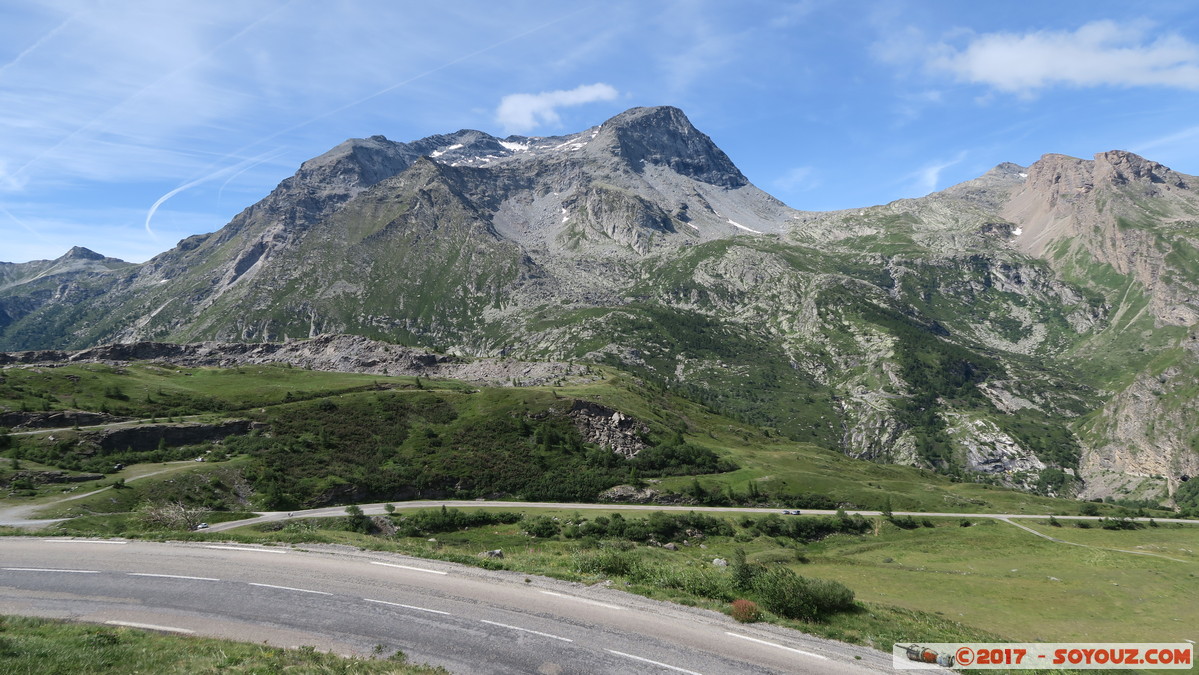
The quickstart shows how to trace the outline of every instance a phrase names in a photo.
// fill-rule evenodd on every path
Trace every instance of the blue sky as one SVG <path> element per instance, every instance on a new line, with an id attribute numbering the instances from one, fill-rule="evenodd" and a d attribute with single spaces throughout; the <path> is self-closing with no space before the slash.
<path id="1" fill-rule="evenodd" d="M 750 0 L 461 1 L 428 3 L 378 0 L 122 0 L 18 0 L 0 4 L 0 261 L 55 258 L 75 244 L 138 263 L 168 249 L 184 236 L 219 229 L 240 210 L 260 199 L 304 161 L 351 137 L 381 134 L 401 142 L 469 127 L 495 134 L 547 135 L 580 131 L 632 106 L 671 104 L 682 108 L 698 128 L 711 136 L 754 183 L 796 208 L 818 210 L 859 207 L 922 195 L 974 177 L 1005 160 L 1027 165 L 1049 151 L 1083 157 L 1111 149 L 1130 149 L 1185 173 L 1199 174 L 1199 9 L 1190 1 L 989 2 L 806 0 L 791 3 Z"/>

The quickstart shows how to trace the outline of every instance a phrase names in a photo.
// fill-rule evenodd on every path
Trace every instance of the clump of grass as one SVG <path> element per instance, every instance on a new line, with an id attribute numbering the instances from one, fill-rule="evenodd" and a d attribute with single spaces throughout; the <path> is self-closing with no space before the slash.
<path id="1" fill-rule="evenodd" d="M 741 598 L 733 601 L 731 604 L 731 614 L 734 619 L 742 623 L 750 623 L 757 622 L 761 617 L 761 611 L 758 605 L 753 601 Z"/>

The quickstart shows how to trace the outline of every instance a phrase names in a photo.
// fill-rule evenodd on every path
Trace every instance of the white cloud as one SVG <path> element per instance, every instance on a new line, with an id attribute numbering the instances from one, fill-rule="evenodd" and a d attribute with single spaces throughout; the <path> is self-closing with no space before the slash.
<path id="1" fill-rule="evenodd" d="M 771 181 L 771 185 L 780 190 L 791 192 L 814 189 L 818 184 L 814 177 L 814 171 L 812 167 L 808 166 L 803 166 L 790 169 L 777 178 Z"/>
<path id="2" fill-rule="evenodd" d="M 1001 91 L 1030 95 L 1037 90 L 1056 85 L 1083 87 L 1104 86 L 1158 86 L 1199 90 L 1199 47 L 1177 35 L 1169 34 L 1150 40 L 1144 24 L 1119 24 L 1107 20 L 1088 23 L 1073 32 L 1057 31 L 1040 31 L 1022 34 L 994 33 L 978 36 L 961 50 L 943 44 L 928 64 L 933 68 L 950 72 L 963 81 L 988 85 Z"/>
<path id="3" fill-rule="evenodd" d="M 526 132 L 542 125 L 558 123 L 560 119 L 557 112 L 557 108 L 573 106 L 599 101 L 615 100 L 619 92 L 609 84 L 597 83 L 589 85 L 582 85 L 571 90 L 561 90 L 531 94 L 511 94 L 503 97 L 496 111 L 496 119 L 509 133 Z"/>
<path id="4" fill-rule="evenodd" d="M 922 167 L 908 177 L 913 179 L 915 191 L 922 195 L 929 194 L 937 190 L 941 174 L 944 170 L 960 163 L 966 158 L 967 153 L 963 150 L 954 158 L 950 160 L 933 162 Z"/>

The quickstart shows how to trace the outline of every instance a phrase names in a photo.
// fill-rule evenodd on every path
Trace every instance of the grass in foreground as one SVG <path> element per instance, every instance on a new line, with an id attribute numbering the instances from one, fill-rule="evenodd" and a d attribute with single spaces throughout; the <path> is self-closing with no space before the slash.
<path id="1" fill-rule="evenodd" d="M 385 659 L 347 658 L 317 651 L 312 648 L 286 649 L 217 639 L 158 634 L 130 628 L 76 624 L 29 617 L 0 616 L 0 666 L 7 675 L 98 673 L 115 675 L 136 673 L 179 674 L 207 673 L 262 674 L 286 673 L 331 675 L 340 673 L 353 674 L 433 675 L 446 673 L 445 669 L 405 664 L 402 652 Z"/>

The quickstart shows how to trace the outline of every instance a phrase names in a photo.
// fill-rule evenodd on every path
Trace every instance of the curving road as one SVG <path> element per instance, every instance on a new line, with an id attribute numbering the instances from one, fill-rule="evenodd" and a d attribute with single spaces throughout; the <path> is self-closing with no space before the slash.
<path id="1" fill-rule="evenodd" d="M 35 513 L 66 502 L 77 500 L 97 494 L 114 488 L 110 485 L 88 492 L 46 501 L 30 504 L 20 504 L 0 507 L 0 526 L 36 529 L 60 522 L 70 520 L 70 518 L 40 519 L 32 517 Z M 184 465 L 193 466 L 193 461 L 183 461 L 165 462 L 161 464 L 172 467 L 148 472 L 129 475 L 124 477 L 126 483 L 178 470 Z"/>
<path id="2" fill-rule="evenodd" d="M 0 613 L 42 616 L 224 637 L 287 646 L 309 645 L 346 654 L 405 652 L 413 661 L 441 665 L 456 673 L 799 673 L 846 674 L 890 672 L 890 655 L 769 625 L 742 625 L 719 613 L 658 602 L 612 589 L 340 547 L 302 549 L 220 544 L 18 538 L 5 538 L 0 546 Z"/>
<path id="3" fill-rule="evenodd" d="M 667 511 L 688 511 L 718 513 L 744 513 L 761 515 L 780 513 L 780 509 L 749 507 L 710 507 L 685 505 L 574 503 L 487 501 L 424 500 L 418 501 L 395 502 L 391 504 L 396 510 L 446 507 L 455 508 L 487 507 L 517 510 L 526 509 L 594 510 Z M 249 525 L 299 518 L 346 516 L 345 505 L 287 512 L 265 512 L 254 518 L 211 525 L 210 531 L 218 532 Z M 894 516 L 972 518 L 979 519 L 986 518 L 1007 521 L 1014 519 L 1046 519 L 1050 515 L 893 511 Z M 383 503 L 357 505 L 368 515 L 380 515 L 387 512 Z M 1178 523 L 1199 525 L 1199 519 L 1167 518 L 1155 518 L 1157 523 Z M 1102 520 L 1101 516 L 1070 516 L 1060 515 L 1055 517 L 1060 520 Z M 801 514 L 833 516 L 838 512 L 831 510 L 804 509 Z M 883 515 L 878 511 L 852 510 L 846 514 L 870 517 Z M 1131 518 L 1137 521 L 1147 522 L 1151 518 Z"/>

